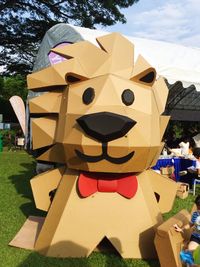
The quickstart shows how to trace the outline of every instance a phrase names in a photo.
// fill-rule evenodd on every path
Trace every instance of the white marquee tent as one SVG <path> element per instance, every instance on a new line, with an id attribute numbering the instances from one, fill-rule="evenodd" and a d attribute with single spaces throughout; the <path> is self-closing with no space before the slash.
<path id="1" fill-rule="evenodd" d="M 135 61 L 140 53 L 156 70 L 158 74 L 166 78 L 169 89 L 169 95 L 167 109 L 167 113 L 170 113 L 174 119 L 185 120 L 200 120 L 200 48 L 193 48 L 171 43 L 146 39 L 125 36 L 135 45 Z M 50 49 L 59 43 L 65 42 L 69 42 L 73 43 L 78 41 L 87 40 L 97 45 L 96 38 L 109 33 L 109 32 L 84 28 L 62 23 L 56 25 L 49 30 L 44 37 L 34 65 L 34 71 L 38 70 L 49 65 L 48 53 Z"/>

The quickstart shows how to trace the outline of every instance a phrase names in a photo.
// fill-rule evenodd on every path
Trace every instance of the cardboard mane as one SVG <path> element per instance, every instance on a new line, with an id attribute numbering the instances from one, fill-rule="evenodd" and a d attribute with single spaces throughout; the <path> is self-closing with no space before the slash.
<path id="1" fill-rule="evenodd" d="M 97 38 L 98 47 L 86 41 L 52 49 L 57 55 L 62 56 L 65 60 L 28 76 L 28 88 L 34 91 L 46 90 L 45 94 L 30 100 L 30 112 L 34 114 L 41 114 L 40 118 L 32 119 L 33 149 L 45 148 L 45 152 L 38 157 L 39 160 L 61 164 L 59 168 L 40 174 L 31 180 L 34 199 L 37 208 L 48 212 L 41 230 L 35 243 L 35 250 L 47 256 L 58 257 L 77 257 L 88 256 L 105 236 L 124 258 L 156 258 L 155 248 L 153 243 L 156 227 L 162 223 L 162 213 L 167 212 L 172 208 L 177 186 L 173 181 L 158 174 L 149 169 L 155 164 L 163 146 L 161 142 L 169 117 L 162 115 L 165 107 L 168 91 L 163 78 L 156 78 L 156 71 L 140 55 L 134 65 L 134 47 L 127 39 L 117 33 L 113 33 Z M 53 199 L 49 197 L 52 192 L 56 193 Z"/>

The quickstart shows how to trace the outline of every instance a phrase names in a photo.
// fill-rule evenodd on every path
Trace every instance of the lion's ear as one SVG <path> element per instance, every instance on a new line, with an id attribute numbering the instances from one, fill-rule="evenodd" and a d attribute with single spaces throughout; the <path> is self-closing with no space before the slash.
<path id="1" fill-rule="evenodd" d="M 137 82 L 137 83 L 141 83 L 145 85 L 150 87 L 152 86 L 156 79 L 156 72 L 154 68 L 150 66 L 146 60 L 141 56 L 139 56 L 134 67 L 132 74 L 131 80 Z"/>

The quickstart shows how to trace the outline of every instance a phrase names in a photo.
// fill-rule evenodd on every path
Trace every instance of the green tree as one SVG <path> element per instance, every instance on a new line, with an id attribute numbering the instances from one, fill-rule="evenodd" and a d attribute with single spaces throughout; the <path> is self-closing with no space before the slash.
<path id="1" fill-rule="evenodd" d="M 56 24 L 61 22 L 68 23 L 72 23 L 76 25 L 91 28 L 95 28 L 95 25 L 101 25 L 103 26 L 116 24 L 114 23 L 119 22 L 126 23 L 126 20 L 124 16 L 120 11 L 121 8 L 127 8 L 140 0 L 66 0 L 68 1 L 60 0 L 0 0 L 0 15 L 1 19 L 0 24 L 0 52 L 1 50 L 0 66 L 5 66 L 6 69 L 5 73 L 14 74 L 18 73 L 22 74 L 26 74 L 32 70 L 33 63 L 39 44 L 47 30 Z"/>
<path id="2" fill-rule="evenodd" d="M 9 77 L 0 77 L 0 96 L 5 100 L 9 100 L 10 97 L 14 95 L 18 95 L 19 96 L 25 101 L 27 96 L 27 93 L 26 82 L 23 76 L 18 74 L 18 75 L 13 76 Z"/>

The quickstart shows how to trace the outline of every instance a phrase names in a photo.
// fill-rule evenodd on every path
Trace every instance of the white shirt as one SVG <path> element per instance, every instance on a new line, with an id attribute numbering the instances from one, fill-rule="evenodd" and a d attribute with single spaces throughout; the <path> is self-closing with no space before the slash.
<path id="1" fill-rule="evenodd" d="M 196 169 L 200 169 L 200 161 L 198 160 L 196 160 Z"/>
<path id="2" fill-rule="evenodd" d="M 182 142 L 179 144 L 179 146 L 181 149 L 181 154 L 184 155 L 188 155 L 189 153 L 189 142 L 186 143 Z"/>

